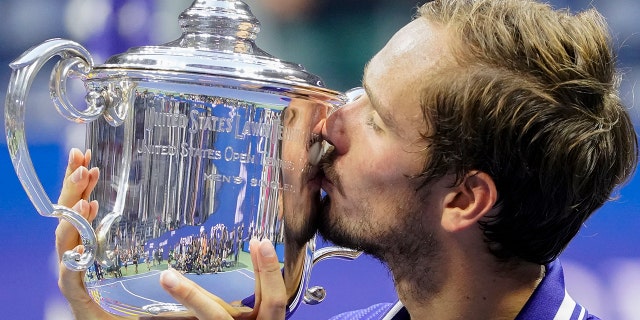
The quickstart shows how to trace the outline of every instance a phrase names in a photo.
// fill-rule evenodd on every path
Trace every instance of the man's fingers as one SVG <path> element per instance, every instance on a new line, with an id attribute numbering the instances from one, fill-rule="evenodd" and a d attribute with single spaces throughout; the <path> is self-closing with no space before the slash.
<path id="1" fill-rule="evenodd" d="M 98 319 L 102 320 L 123 319 L 125 318 L 108 313 L 97 304 L 88 293 L 84 285 L 83 279 L 85 272 L 80 272 L 67 269 L 62 262 L 59 265 L 59 274 L 58 285 L 65 298 L 71 303 L 69 304 L 76 319 Z M 75 249 L 82 253 L 83 246 L 79 246 Z"/>
<path id="2" fill-rule="evenodd" d="M 82 194 L 82 199 L 88 200 L 91 193 L 97 184 L 99 177 L 99 169 L 95 167 L 88 170 L 88 180 L 87 185 L 83 193 Z"/>
<path id="3" fill-rule="evenodd" d="M 259 310 L 262 298 L 262 292 L 260 280 L 260 276 L 258 260 L 260 241 L 256 238 L 252 238 L 249 243 L 249 248 L 252 265 L 254 270 L 255 284 L 255 304 L 254 306 L 256 310 Z"/>
<path id="4" fill-rule="evenodd" d="M 95 186 L 99 177 L 99 171 L 97 168 L 87 169 L 91 158 L 91 153 L 89 149 L 84 156 L 81 151 L 75 148 L 72 148 L 69 154 L 69 163 L 68 163 L 63 182 L 63 186 L 58 200 L 58 204 L 69 207 L 76 203 L 79 199 L 87 199 Z"/>
<path id="5" fill-rule="evenodd" d="M 284 281 L 281 271 L 281 267 L 274 247 L 270 240 L 266 239 L 260 241 L 256 239 L 252 239 L 249 244 L 256 282 L 255 295 L 256 300 L 255 307 L 258 313 L 257 319 L 284 319 L 285 315 L 288 298 Z"/>
<path id="6" fill-rule="evenodd" d="M 79 233 L 73 225 L 64 219 L 60 219 L 59 223 L 55 231 L 56 239 L 56 248 L 59 260 L 60 260 L 64 252 L 73 248 L 80 244 L 80 240 Z M 77 202 L 73 207 L 74 210 L 82 215 L 87 221 L 92 221 L 96 217 L 98 210 L 98 205 L 97 201 L 93 201 L 90 203 L 82 199 Z"/>
<path id="7" fill-rule="evenodd" d="M 79 301 L 83 301 L 90 300 L 90 297 L 86 296 L 85 288 L 83 281 L 84 272 L 79 272 L 70 270 L 66 268 L 64 264 L 61 262 L 59 268 L 60 276 L 58 280 L 58 284 L 61 292 L 71 300 Z M 75 251 L 82 252 L 84 248 L 80 245 L 75 247 Z"/>
<path id="8" fill-rule="evenodd" d="M 85 152 L 84 156 L 84 160 L 83 165 L 88 168 L 89 166 L 92 154 L 91 149 L 87 149 Z"/>
<path id="9" fill-rule="evenodd" d="M 59 276 L 58 283 L 60 290 L 68 301 L 76 319 L 122 319 L 121 317 L 108 313 L 97 304 L 87 292 L 83 280 L 85 272 L 68 270 L 61 260 L 63 253 L 72 249 L 80 254 L 84 251 L 79 234 L 74 226 L 64 219 L 60 219 L 55 232 L 56 236 L 56 246 L 59 262 Z M 87 151 L 84 155 L 79 149 L 70 149 L 69 157 L 62 188 L 58 203 L 67 207 L 71 207 L 90 222 L 95 219 L 99 208 L 97 201 L 87 202 L 89 195 L 97 183 L 99 172 L 97 168 L 87 170 L 91 157 L 91 152 Z"/>
<path id="10" fill-rule="evenodd" d="M 89 213 L 87 217 L 86 216 L 87 221 L 91 223 L 96 217 L 98 212 L 99 206 L 99 205 L 97 200 L 92 200 L 94 201 L 89 202 Z M 86 201 L 84 198 L 83 201 Z"/>
<path id="11" fill-rule="evenodd" d="M 284 319 L 285 315 L 288 297 L 287 297 L 285 285 L 277 255 L 274 246 L 267 238 L 259 242 L 256 258 L 258 266 L 258 270 L 259 284 L 262 292 L 258 315 L 258 319 Z"/>
<path id="12" fill-rule="evenodd" d="M 80 166 L 83 166 L 85 161 L 85 157 L 80 150 L 76 148 L 72 148 L 69 153 L 68 165 L 67 166 L 65 173 L 65 178 L 67 178 L 74 170 Z"/>
<path id="13" fill-rule="evenodd" d="M 169 269 L 162 272 L 160 276 L 160 282 L 163 288 L 179 302 L 195 314 L 197 318 L 201 320 L 214 319 L 233 319 L 232 314 L 238 312 L 233 308 L 220 299 L 186 278 L 174 269 Z"/>

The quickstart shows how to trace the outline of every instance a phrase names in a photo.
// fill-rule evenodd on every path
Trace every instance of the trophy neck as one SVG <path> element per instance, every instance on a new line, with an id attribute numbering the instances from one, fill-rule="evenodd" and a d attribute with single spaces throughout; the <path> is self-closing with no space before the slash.
<path id="1" fill-rule="evenodd" d="M 92 73 L 90 78 L 96 80 L 133 77 L 137 79 L 167 77 L 182 81 L 186 78 L 195 79 L 193 83 L 200 83 L 201 78 L 205 76 L 239 79 L 244 81 L 266 83 L 279 86 L 300 86 L 316 90 L 325 91 L 321 78 L 309 72 L 301 65 L 281 60 L 260 49 L 255 42 L 260 26 L 259 22 L 250 10 L 249 6 L 242 1 L 236 0 L 195 0 L 191 6 L 180 14 L 179 23 L 183 33 L 178 39 L 159 46 L 146 46 L 131 48 L 127 52 L 110 57 L 104 64 L 94 68 L 97 72 Z"/>
<path id="2" fill-rule="evenodd" d="M 223 52 L 258 54 L 264 53 L 256 47 L 254 41 L 260 29 L 259 22 L 244 2 L 232 0 L 197 0 L 179 16 L 179 24 L 183 32 L 182 37 L 166 45 L 180 47 L 212 50 Z"/>

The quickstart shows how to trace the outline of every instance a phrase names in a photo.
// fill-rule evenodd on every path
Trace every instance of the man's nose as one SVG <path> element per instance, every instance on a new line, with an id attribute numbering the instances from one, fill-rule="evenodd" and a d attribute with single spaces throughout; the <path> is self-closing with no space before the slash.
<path id="1" fill-rule="evenodd" d="M 334 146 L 334 151 L 339 155 L 346 153 L 349 147 L 349 141 L 347 136 L 347 132 L 345 122 L 345 107 L 341 107 L 328 116 L 323 125 L 321 133 L 322 138 Z"/>

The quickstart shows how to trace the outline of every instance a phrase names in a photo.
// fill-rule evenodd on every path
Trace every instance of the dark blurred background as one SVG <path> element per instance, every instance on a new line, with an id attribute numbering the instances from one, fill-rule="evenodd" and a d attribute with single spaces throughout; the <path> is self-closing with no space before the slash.
<path id="1" fill-rule="evenodd" d="M 310 71 L 323 77 L 328 87 L 341 91 L 359 85 L 364 65 L 400 27 L 409 22 L 418 4 L 425 1 L 405 0 L 246 0 L 263 26 L 256 43 L 264 50 L 284 60 L 300 63 Z M 47 39 L 60 37 L 77 41 L 89 49 L 97 63 L 132 46 L 162 44 L 180 36 L 177 15 L 192 3 L 188 0 L 0 0 L 0 93 L 4 98 L 10 73 L 9 63 L 27 49 Z M 638 248 L 640 224 L 640 182 L 638 177 L 621 190 L 618 199 L 605 205 L 584 227 L 562 257 L 570 293 L 593 313 L 605 319 L 640 319 L 640 252 Z M 27 198 L 15 175 L 8 155 L 5 139 L 0 139 L 0 288 L 0 312 L 2 319 L 38 319 L 57 320 L 72 319 L 67 307 L 57 288 L 57 266 L 54 248 L 54 231 L 57 221 L 39 216 Z M 312 277 L 312 285 L 324 285 L 328 292 L 327 300 L 316 306 L 302 306 L 294 319 L 325 319 L 336 313 L 394 300 L 393 286 L 385 269 L 374 259 L 363 257 L 355 261 L 327 261 L 317 265 Z M 45 68 L 31 90 L 27 107 L 27 135 L 34 164 L 50 197 L 57 200 L 68 148 L 84 146 L 84 127 L 65 120 L 55 112 L 48 93 L 49 69 Z M 640 2 L 636 0 L 550 1 L 555 7 L 567 7 L 574 11 L 595 7 L 608 18 L 625 78 L 622 84 L 622 96 L 631 109 L 636 125 L 640 124 L 640 114 L 634 97 L 640 93 L 640 35 L 637 20 L 640 15 Z M 72 89 L 80 98 L 84 96 L 81 88 Z"/>

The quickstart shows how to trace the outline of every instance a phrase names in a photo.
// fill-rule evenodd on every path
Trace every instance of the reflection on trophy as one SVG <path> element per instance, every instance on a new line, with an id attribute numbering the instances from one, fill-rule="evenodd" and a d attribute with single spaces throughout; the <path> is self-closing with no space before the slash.
<path id="1" fill-rule="evenodd" d="M 110 58 L 103 65 L 95 66 L 89 53 L 80 44 L 60 39 L 50 40 L 29 50 L 12 63 L 13 72 L 6 98 L 6 128 L 8 145 L 17 174 L 40 215 L 66 219 L 80 231 L 85 252 L 66 252 L 63 259 L 68 268 L 87 271 L 85 283 L 92 296 L 106 311 L 126 315 L 170 314 L 184 309 L 159 287 L 158 276 L 163 269 L 174 268 L 227 302 L 238 301 L 251 296 L 254 289 L 254 277 L 247 245 L 251 237 L 272 239 L 278 253 L 290 299 L 289 311 L 293 311 L 301 301 L 316 303 L 323 299 L 317 288 L 309 295 L 307 285 L 312 264 L 329 256 L 354 258 L 354 251 L 336 248 L 314 253 L 315 221 L 320 199 L 320 187 L 315 178 L 323 148 L 320 133 L 321 123 L 333 109 L 344 103 L 344 95 L 324 88 L 321 80 L 298 65 L 281 61 L 259 50 L 253 41 L 259 29 L 258 23 L 245 4 L 239 1 L 215 1 L 197 0 L 179 18 L 184 35 L 175 41 L 159 46 L 138 47 Z M 25 103 L 33 79 L 42 66 L 55 55 L 61 58 L 52 71 L 51 90 L 54 103 L 61 114 L 73 121 L 87 123 L 86 147 L 93 150 L 92 166 L 100 167 L 101 176 L 92 196 L 100 203 L 100 210 L 93 226 L 71 209 L 51 203 L 39 182 L 28 153 L 24 131 Z M 81 78 L 87 90 L 87 108 L 77 109 L 65 94 L 68 78 Z"/>

